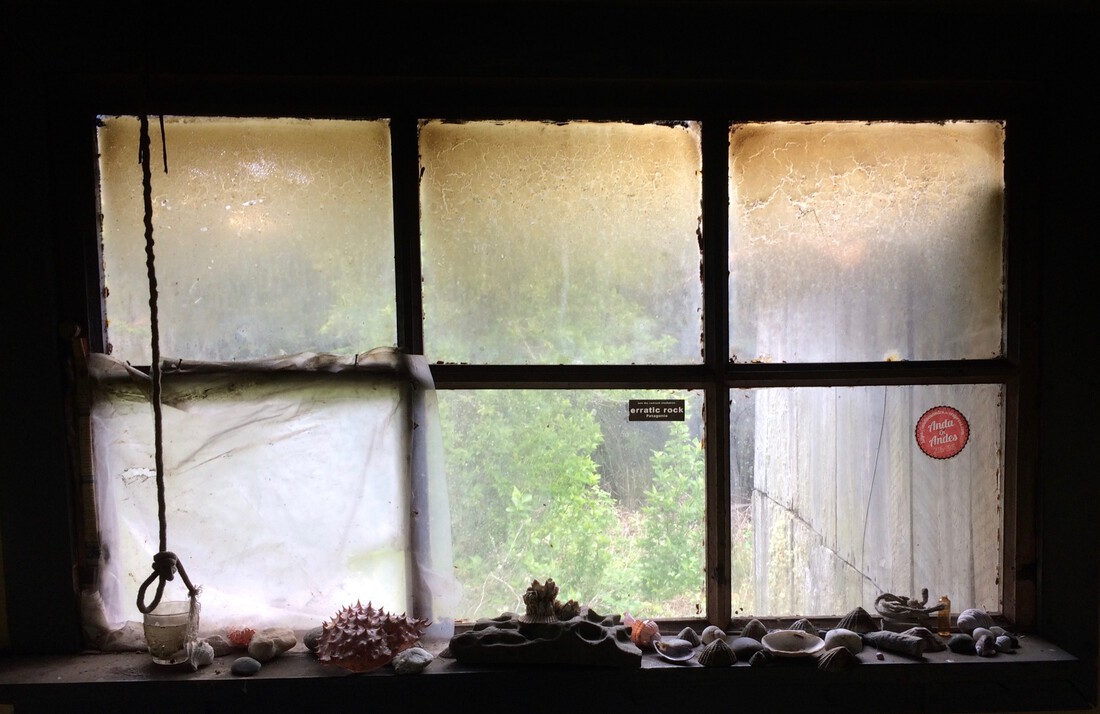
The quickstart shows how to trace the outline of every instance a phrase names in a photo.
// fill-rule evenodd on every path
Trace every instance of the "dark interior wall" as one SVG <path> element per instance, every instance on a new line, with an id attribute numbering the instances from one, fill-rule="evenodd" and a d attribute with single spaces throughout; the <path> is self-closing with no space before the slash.
<path id="1" fill-rule="evenodd" d="M 605 111 L 623 115 L 697 108 L 737 117 L 739 96 L 760 97 L 775 116 L 889 115 L 903 105 L 926 102 L 930 116 L 973 95 L 1018 95 L 1031 106 L 1042 141 L 1040 182 L 1025 178 L 1039 199 L 1024 225 L 1040 232 L 1041 303 L 1029 318 L 1038 336 L 1041 361 L 1035 519 L 1039 528 L 1038 628 L 1075 655 L 1096 662 L 1100 593 L 1097 468 L 1094 454 L 1096 394 L 1093 222 L 1095 145 L 1086 99 L 1095 94 L 1096 15 L 1091 3 L 676 2 L 460 1 L 342 5 L 313 2 L 282 15 L 271 5 L 7 3 L 3 11 L 7 189 L 3 223 L 8 247 L 2 270 L 5 316 L 3 470 L 0 480 L 0 543 L 4 557 L 8 630 L 14 650 L 65 652 L 79 643 L 71 572 L 54 564 L 71 562 L 70 482 L 62 408 L 62 361 L 57 326 L 71 314 L 82 288 L 63 260 L 94 228 L 92 208 L 71 198 L 89 170 L 83 111 L 102 97 L 101 111 L 140 111 L 146 101 L 162 111 L 203 111 L 239 97 L 257 111 L 297 104 L 322 112 L 369 112 L 376 100 L 426 110 L 479 113 L 488 99 L 503 113 L 511 104 L 561 111 L 605 96 Z"/>

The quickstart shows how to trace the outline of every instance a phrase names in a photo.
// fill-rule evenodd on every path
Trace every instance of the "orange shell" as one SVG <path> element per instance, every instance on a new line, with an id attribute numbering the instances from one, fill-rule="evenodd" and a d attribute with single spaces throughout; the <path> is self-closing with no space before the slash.
<path id="1" fill-rule="evenodd" d="M 631 627 L 631 639 L 633 643 L 641 649 L 647 649 L 652 648 L 654 640 L 660 639 L 659 627 L 655 621 L 648 619 L 635 619 Z"/>

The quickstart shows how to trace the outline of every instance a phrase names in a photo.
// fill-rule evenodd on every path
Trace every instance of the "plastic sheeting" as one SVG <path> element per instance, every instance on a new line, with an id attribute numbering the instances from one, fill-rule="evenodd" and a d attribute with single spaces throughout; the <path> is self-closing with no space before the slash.
<path id="1" fill-rule="evenodd" d="M 168 550 L 177 553 L 193 584 L 201 587 L 202 632 L 233 626 L 312 628 L 355 601 L 433 620 L 433 636 L 448 637 L 456 588 L 451 571 L 450 523 L 435 396 L 424 358 L 380 350 L 354 357 L 307 354 L 271 360 L 224 363 L 186 363 L 165 359 L 162 375 L 163 452 Z M 110 624 L 140 620 L 136 599 L 159 545 L 151 383 L 149 376 L 107 356 L 93 355 L 88 367 L 94 383 L 91 414 L 97 504 L 103 548 L 99 585 Z M 186 590 L 179 580 L 167 583 L 165 599 L 184 598 Z"/>

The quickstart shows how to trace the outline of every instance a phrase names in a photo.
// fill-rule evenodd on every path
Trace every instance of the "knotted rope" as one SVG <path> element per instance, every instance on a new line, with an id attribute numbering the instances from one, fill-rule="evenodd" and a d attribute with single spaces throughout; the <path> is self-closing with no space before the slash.
<path id="1" fill-rule="evenodd" d="M 167 538 L 166 509 L 162 444 L 161 369 L 157 299 L 157 284 L 154 258 L 153 217 L 148 116 L 143 114 L 140 119 L 139 160 L 142 170 L 146 263 L 149 285 L 149 295 L 152 361 L 152 403 L 154 418 L 154 452 L 158 506 L 159 532 L 159 551 L 154 557 L 153 572 L 138 589 L 137 604 L 140 612 L 147 614 L 154 610 L 160 602 L 166 582 L 174 579 L 177 568 L 187 588 L 193 612 L 198 591 L 191 583 L 182 564 L 174 553 L 167 551 Z M 144 601 L 147 589 L 153 580 L 157 580 L 157 588 L 152 602 L 146 605 Z M 163 117 L 160 121 L 162 141 L 164 147 L 164 169 L 167 174 L 167 161 Z"/>

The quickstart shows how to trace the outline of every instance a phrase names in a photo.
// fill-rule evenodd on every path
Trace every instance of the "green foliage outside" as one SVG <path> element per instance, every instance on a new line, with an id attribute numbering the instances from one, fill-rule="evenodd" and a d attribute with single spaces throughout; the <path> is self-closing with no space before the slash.
<path id="1" fill-rule="evenodd" d="M 698 440 L 690 435 L 688 422 L 669 422 L 654 426 L 644 475 L 633 473 L 640 460 L 602 460 L 605 434 L 619 427 L 597 417 L 609 410 L 599 408 L 618 397 L 602 391 L 480 391 L 440 393 L 452 517 L 456 575 L 464 589 L 456 615 L 467 620 L 522 610 L 522 593 L 531 580 L 551 577 L 560 585 L 562 599 L 574 599 L 602 613 L 630 612 L 652 617 L 692 616 L 704 605 L 705 527 L 704 452 Z M 740 532 L 750 545 L 735 546 L 735 572 L 746 579 L 738 596 L 751 592 L 751 528 Z M 617 481 L 629 478 L 648 482 L 638 504 L 616 498 Z"/>

